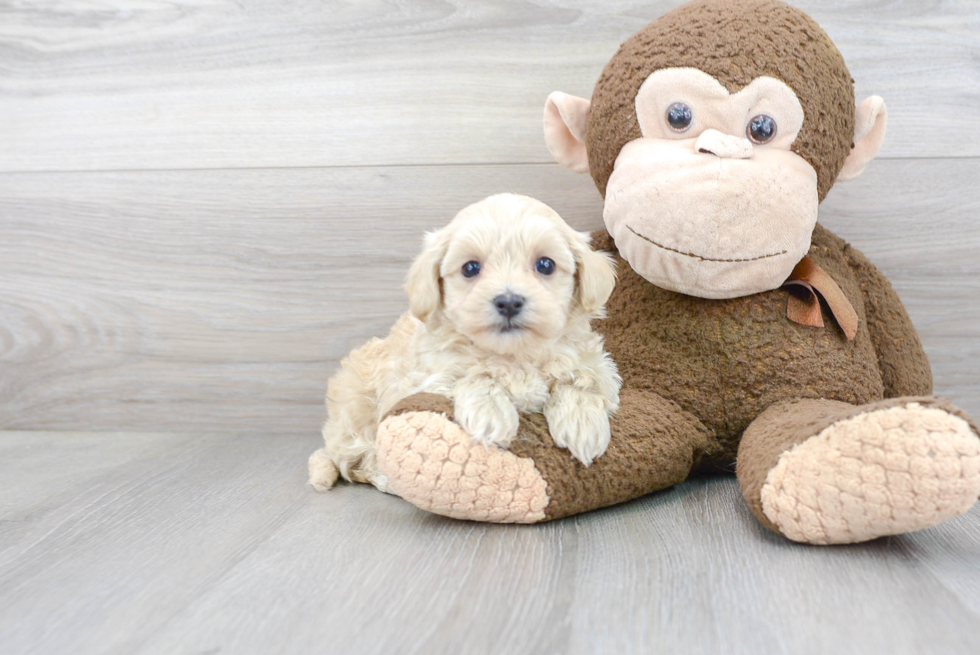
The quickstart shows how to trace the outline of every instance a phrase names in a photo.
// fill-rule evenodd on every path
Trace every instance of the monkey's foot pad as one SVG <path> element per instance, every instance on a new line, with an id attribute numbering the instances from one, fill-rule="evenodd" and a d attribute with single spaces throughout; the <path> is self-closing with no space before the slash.
<path id="1" fill-rule="evenodd" d="M 442 414 L 426 411 L 414 411 L 387 417 L 379 427 L 376 443 L 379 468 L 387 477 L 392 491 L 423 510 L 459 519 L 509 523 L 533 523 L 545 519 L 544 508 L 548 505 L 547 484 L 530 459 L 519 457 L 508 451 L 472 443 L 470 437 L 455 423 Z"/>
<path id="2" fill-rule="evenodd" d="M 968 510 L 980 497 L 980 440 L 965 420 L 942 410 L 914 403 L 860 414 L 837 422 L 783 454 L 768 474 L 760 496 L 765 514 L 785 536 L 795 541 L 819 544 L 851 543 L 928 528 Z"/>

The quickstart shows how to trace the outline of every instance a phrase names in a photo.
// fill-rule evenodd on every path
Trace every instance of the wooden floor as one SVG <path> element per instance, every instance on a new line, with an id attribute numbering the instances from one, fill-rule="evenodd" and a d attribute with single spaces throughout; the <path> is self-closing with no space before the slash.
<path id="1" fill-rule="evenodd" d="M 0 655 L 27 653 L 752 653 L 977 653 L 980 649 L 980 509 L 929 531 L 847 548 L 802 548 L 767 533 L 752 519 L 731 479 L 700 480 L 618 507 L 535 527 L 481 526 L 434 517 L 368 488 L 345 486 L 319 496 L 304 485 L 305 457 L 317 446 L 326 380 L 349 349 L 384 331 L 407 306 L 400 284 L 425 230 L 444 225 L 461 207 L 493 192 L 514 191 L 542 198 L 580 230 L 601 226 L 601 200 L 591 181 L 554 165 L 542 141 L 543 100 L 554 89 L 587 97 L 604 64 L 626 37 L 682 0 L 442 0 L 63 2 L 0 2 L 0 430 L 0 552 Z M 888 135 L 881 155 L 856 182 L 834 188 L 821 207 L 820 221 L 866 253 L 888 275 L 905 302 L 932 362 L 938 391 L 980 418 L 980 2 L 798 0 L 834 39 L 849 64 L 859 99 L 878 93 L 889 103 Z"/>
<path id="2" fill-rule="evenodd" d="M 321 495 L 304 486 L 303 458 L 316 445 L 313 435 L 177 434 L 8 432 L 0 442 L 0 478 L 3 482 L 0 534 L 0 653 L 255 653 L 509 653 L 747 653 L 976 654 L 980 634 L 980 509 L 928 531 L 849 547 L 804 547 L 767 533 L 749 513 L 732 478 L 703 479 L 618 507 L 539 526 L 502 526 L 461 522 L 427 514 L 369 487 L 345 485 Z"/>

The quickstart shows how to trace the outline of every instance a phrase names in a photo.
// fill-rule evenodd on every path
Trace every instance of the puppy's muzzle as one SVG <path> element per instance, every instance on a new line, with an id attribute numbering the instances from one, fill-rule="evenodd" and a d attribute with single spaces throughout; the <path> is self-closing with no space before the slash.
<path id="1" fill-rule="evenodd" d="M 505 318 L 510 319 L 514 317 L 520 313 L 525 303 L 525 297 L 510 293 L 505 293 L 495 297 L 492 301 L 498 313 Z"/>

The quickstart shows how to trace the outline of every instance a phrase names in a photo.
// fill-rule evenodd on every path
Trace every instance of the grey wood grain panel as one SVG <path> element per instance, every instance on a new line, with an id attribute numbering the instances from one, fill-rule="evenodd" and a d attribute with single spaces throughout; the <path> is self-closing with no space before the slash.
<path id="1" fill-rule="evenodd" d="M 980 508 L 934 529 L 851 547 L 805 547 L 769 534 L 754 521 L 731 478 L 702 479 L 620 506 L 540 526 L 503 526 L 454 521 L 430 515 L 365 486 L 341 486 L 324 495 L 304 487 L 304 459 L 316 440 L 310 435 L 0 433 L 0 479 L 40 493 L 3 504 L 0 543 L 0 651 L 7 653 L 256 653 L 337 652 L 372 653 L 750 653 L 973 653 L 980 636 L 980 529 Z"/>
<path id="2" fill-rule="evenodd" d="M 0 363 L 0 428 L 315 431 L 324 414 L 321 403 L 326 381 L 340 358 L 371 336 L 382 335 L 407 305 L 400 284 L 425 230 L 443 225 L 459 208 L 489 193 L 511 190 L 541 197 L 581 230 L 601 226 L 601 201 L 590 181 L 551 165 L 484 166 L 0 175 Z M 975 365 L 980 353 L 980 233 L 976 228 L 980 199 L 980 160 L 877 161 L 858 181 L 833 190 L 822 208 L 822 220 L 868 254 L 891 278 L 906 303 L 934 364 L 938 390 L 980 416 L 980 382 Z"/>
<path id="3" fill-rule="evenodd" d="M 610 3 L 588 0 L 541 3 L 516 0 L 501 2 L 413 0 L 405 2 L 236 2 L 213 0 L 129 4 L 72 0 L 60 4 L 0 2 L 0 171 L 19 171 L 477 163 L 550 162 L 540 131 L 544 97 L 554 89 L 588 97 L 603 65 L 625 38 L 681 0 Z M 980 156 L 976 107 L 980 105 L 980 10 L 975 2 L 889 2 L 799 1 L 825 27 L 847 59 L 861 98 L 874 93 L 887 98 L 890 116 L 884 157 Z"/>

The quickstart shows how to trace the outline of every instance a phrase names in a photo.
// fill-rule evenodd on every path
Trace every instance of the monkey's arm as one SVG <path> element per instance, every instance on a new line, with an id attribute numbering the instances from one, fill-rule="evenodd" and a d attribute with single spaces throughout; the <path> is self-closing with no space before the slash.
<path id="1" fill-rule="evenodd" d="M 876 350 L 886 398 L 909 396 L 931 395 L 933 385 L 931 369 L 917 333 L 903 305 L 886 277 L 858 250 L 846 244 L 844 253 L 859 283 L 862 292 L 868 329 Z"/>
<path id="2" fill-rule="evenodd" d="M 588 467 L 554 442 L 543 414 L 521 415 L 520 435 L 507 450 L 475 444 L 454 420 L 452 400 L 431 394 L 417 394 L 404 399 L 385 416 L 377 432 L 377 453 L 379 468 L 396 494 L 424 510 L 456 518 L 481 521 L 531 523 L 550 520 L 622 502 L 681 483 L 708 451 L 718 450 L 716 438 L 698 419 L 672 402 L 648 390 L 623 389 L 618 412 L 611 422 L 611 438 L 608 450 Z"/>

